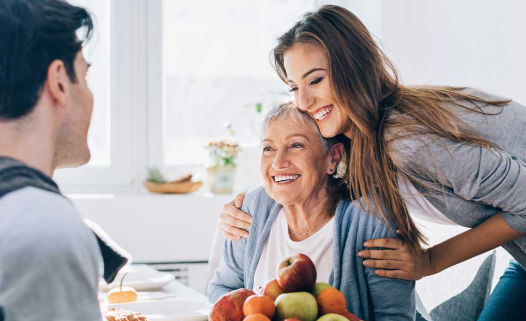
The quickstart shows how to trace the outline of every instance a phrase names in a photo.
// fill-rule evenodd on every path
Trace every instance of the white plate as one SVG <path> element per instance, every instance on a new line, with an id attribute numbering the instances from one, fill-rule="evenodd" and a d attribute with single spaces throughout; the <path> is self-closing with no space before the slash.
<path id="1" fill-rule="evenodd" d="M 127 272 L 128 274 L 124 277 L 123 286 L 128 286 L 133 288 L 137 291 L 157 290 L 170 283 L 175 280 L 175 276 L 169 273 L 158 271 L 147 265 L 142 265 L 132 265 L 124 267 L 117 275 L 115 279 L 112 283 L 108 284 L 103 280 L 99 281 L 99 291 L 106 292 L 115 287 L 119 287 L 122 278 Z"/>
<path id="2" fill-rule="evenodd" d="M 124 309 L 136 312 L 140 312 L 147 317 L 151 321 L 204 321 L 208 320 L 208 316 L 211 306 L 210 304 L 204 302 L 175 300 L 162 300 L 164 301 L 138 302 L 109 305 L 108 307 Z"/>

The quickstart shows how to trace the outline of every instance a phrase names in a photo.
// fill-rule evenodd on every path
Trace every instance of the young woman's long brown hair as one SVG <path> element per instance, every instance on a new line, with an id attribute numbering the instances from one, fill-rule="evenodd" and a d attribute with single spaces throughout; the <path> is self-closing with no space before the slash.
<path id="1" fill-rule="evenodd" d="M 393 141 L 402 137 L 434 134 L 456 141 L 472 144 L 486 148 L 495 147 L 493 143 L 483 138 L 452 112 L 451 106 L 455 104 L 473 112 L 486 114 L 481 107 L 486 105 L 503 106 L 510 100 L 489 101 L 464 93 L 465 88 L 438 86 L 405 86 L 400 83 L 395 68 L 375 42 L 366 28 L 356 16 L 344 8 L 332 5 L 325 5 L 315 12 L 309 12 L 287 32 L 278 39 L 278 44 L 273 51 L 273 64 L 281 79 L 286 83 L 287 76 L 284 64 L 284 53 L 297 43 L 316 46 L 324 51 L 329 61 L 329 77 L 337 103 L 352 121 L 351 138 L 351 147 L 347 151 L 348 159 L 347 174 L 349 187 L 358 198 L 362 207 L 376 208 L 380 217 L 385 221 L 394 223 L 404 239 L 411 247 L 415 248 L 426 241 L 424 236 L 417 228 L 410 216 L 399 191 L 397 175 L 404 175 L 398 168 L 397 163 L 390 150 Z"/>

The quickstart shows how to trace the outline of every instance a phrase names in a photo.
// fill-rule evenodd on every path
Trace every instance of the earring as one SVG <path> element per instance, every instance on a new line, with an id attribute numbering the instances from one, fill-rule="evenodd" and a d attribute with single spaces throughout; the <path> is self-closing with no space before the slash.
<path id="1" fill-rule="evenodd" d="M 332 174 L 334 170 L 335 169 L 330 168 L 332 169 L 329 169 L 329 173 Z"/>

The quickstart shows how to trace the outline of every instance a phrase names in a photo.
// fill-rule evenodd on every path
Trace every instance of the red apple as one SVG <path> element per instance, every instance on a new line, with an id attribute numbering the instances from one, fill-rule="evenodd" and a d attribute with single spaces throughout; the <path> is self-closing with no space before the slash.
<path id="1" fill-rule="evenodd" d="M 317 274 L 314 264 L 309 257 L 303 254 L 297 254 L 299 255 L 292 256 L 285 259 L 278 264 L 277 279 L 279 284 L 284 291 L 288 293 L 293 292 L 299 292 L 303 291 L 308 292 L 312 291 L 316 282 Z"/>
<path id="2" fill-rule="evenodd" d="M 250 296 L 256 294 L 252 291 L 247 289 L 239 289 L 228 293 L 222 296 L 214 305 L 210 313 L 209 318 L 210 321 L 241 321 L 245 318 L 243 311 L 243 305 L 246 299 Z"/>
<path id="3" fill-rule="evenodd" d="M 357 316 L 350 312 L 346 310 L 345 311 L 342 315 L 348 319 L 350 321 L 360 321 L 360 320 Z"/>
<path id="4" fill-rule="evenodd" d="M 270 297 L 275 301 L 277 297 L 285 292 L 280 286 L 277 280 L 278 279 L 272 279 L 265 284 L 262 294 Z"/>

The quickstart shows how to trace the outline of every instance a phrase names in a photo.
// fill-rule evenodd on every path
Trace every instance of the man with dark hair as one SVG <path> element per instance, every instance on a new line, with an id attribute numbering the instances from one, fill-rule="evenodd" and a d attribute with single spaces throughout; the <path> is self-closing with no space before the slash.
<path id="1" fill-rule="evenodd" d="M 90 158 L 87 137 L 93 106 L 93 97 L 86 81 L 86 73 L 89 67 L 82 54 L 83 43 L 89 39 L 93 28 L 92 19 L 87 11 L 61 0 L 0 0 L 0 320 L 102 320 L 97 296 L 99 275 L 102 270 L 103 248 L 95 234 L 86 226 L 70 201 L 61 195 L 52 178 L 55 168 L 84 165 Z M 82 40 L 76 35 L 79 30 L 84 31 Z"/>

